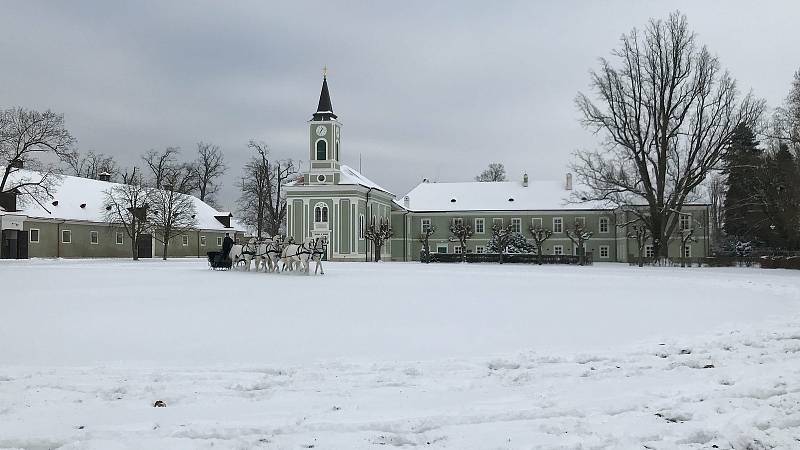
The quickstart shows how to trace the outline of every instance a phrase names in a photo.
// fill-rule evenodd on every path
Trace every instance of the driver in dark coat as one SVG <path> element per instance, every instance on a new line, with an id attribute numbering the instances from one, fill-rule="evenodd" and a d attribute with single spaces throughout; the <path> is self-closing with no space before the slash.
<path id="1" fill-rule="evenodd" d="M 229 258 L 229 254 L 232 247 L 233 247 L 234 243 L 233 239 L 230 237 L 228 233 L 226 233 L 224 238 L 223 241 L 221 255 L 221 259 L 225 259 Z"/>

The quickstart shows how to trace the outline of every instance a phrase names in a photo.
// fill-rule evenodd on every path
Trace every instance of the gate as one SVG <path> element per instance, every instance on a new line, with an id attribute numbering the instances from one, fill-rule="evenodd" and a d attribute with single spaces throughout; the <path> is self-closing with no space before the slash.
<path id="1" fill-rule="evenodd" d="M 137 250 L 139 258 L 153 258 L 153 239 L 151 234 L 144 234 L 139 236 L 137 240 Z"/>
<path id="2" fill-rule="evenodd" d="M 6 230 L 2 230 L 2 241 L 0 245 L 0 258 L 5 259 L 28 259 L 28 232 L 23 231 L 8 229 Z"/>

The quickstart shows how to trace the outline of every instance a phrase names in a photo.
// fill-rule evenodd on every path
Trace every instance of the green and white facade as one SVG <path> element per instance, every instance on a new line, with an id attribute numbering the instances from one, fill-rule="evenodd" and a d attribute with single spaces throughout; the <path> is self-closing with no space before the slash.
<path id="1" fill-rule="evenodd" d="M 579 219 L 593 235 L 585 244 L 587 252 L 591 252 L 595 261 L 626 262 L 639 253 L 635 239 L 628 238 L 631 218 L 625 212 L 600 205 L 575 204 L 567 201 L 573 190 L 571 175 L 567 175 L 564 181 L 528 181 L 527 174 L 517 181 L 503 182 L 421 183 L 397 201 L 392 193 L 340 162 L 341 124 L 333 111 L 326 78 L 324 79 L 318 107 L 309 124 L 309 168 L 300 179 L 287 187 L 287 234 L 297 241 L 310 236 L 326 236 L 329 240 L 327 259 L 363 261 L 372 259 L 370 244 L 364 237 L 364 229 L 371 220 L 390 220 L 394 235 L 383 248 L 383 258 L 398 261 L 419 260 L 422 247 L 419 237 L 425 227 L 432 226 L 436 229 L 429 241 L 432 252 L 455 253 L 463 252 L 478 253 L 487 251 L 493 224 L 510 225 L 530 239 L 529 227 L 539 225 L 554 232 L 542 247 L 545 254 L 577 254 L 577 250 L 565 232 Z M 684 206 L 677 229 L 693 229 L 693 240 L 683 249 L 678 234 L 669 242 L 669 256 L 703 257 L 709 254 L 708 204 Z M 472 226 L 475 233 L 463 249 L 451 238 L 449 227 L 453 220 L 462 220 Z M 644 253 L 652 252 L 652 246 L 647 245 Z"/>

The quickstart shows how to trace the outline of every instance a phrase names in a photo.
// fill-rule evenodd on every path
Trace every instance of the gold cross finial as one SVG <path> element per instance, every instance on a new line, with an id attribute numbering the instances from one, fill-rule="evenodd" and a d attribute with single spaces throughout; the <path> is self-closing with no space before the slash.
<path id="1" fill-rule="evenodd" d="M 327 76 L 327 72 L 328 70 L 327 65 L 325 65 L 322 70 L 323 77 L 326 78 Z"/>

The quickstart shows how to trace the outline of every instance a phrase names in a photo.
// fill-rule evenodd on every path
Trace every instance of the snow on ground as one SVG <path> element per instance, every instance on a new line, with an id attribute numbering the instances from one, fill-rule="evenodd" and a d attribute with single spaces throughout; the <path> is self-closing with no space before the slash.
<path id="1" fill-rule="evenodd" d="M 369 448 L 385 446 L 445 448 L 798 448 L 800 441 L 800 275 L 782 270 L 634 268 L 612 264 L 585 267 L 328 263 L 325 277 L 208 271 L 204 261 L 36 261 L 0 262 L 0 278 L 4 285 L 0 305 L 0 448 L 343 448 Z M 167 408 L 152 408 L 154 401 L 163 399 Z"/>

